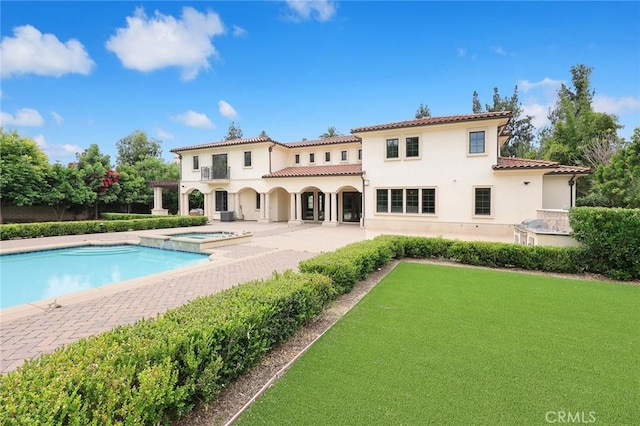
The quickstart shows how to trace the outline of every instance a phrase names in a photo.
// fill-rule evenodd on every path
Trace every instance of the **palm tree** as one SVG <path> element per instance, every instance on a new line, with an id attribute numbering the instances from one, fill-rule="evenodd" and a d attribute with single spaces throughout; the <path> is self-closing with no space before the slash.
<path id="1" fill-rule="evenodd" d="M 326 132 L 319 136 L 321 138 L 328 138 L 337 136 L 341 136 L 340 135 L 339 131 L 338 133 L 335 126 L 330 126 L 329 128 L 328 126 L 327 132 Z"/>

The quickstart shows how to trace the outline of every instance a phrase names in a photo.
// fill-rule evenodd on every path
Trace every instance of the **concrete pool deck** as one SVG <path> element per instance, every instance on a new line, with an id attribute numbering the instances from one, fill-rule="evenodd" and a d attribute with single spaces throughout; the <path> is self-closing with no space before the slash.
<path id="1" fill-rule="evenodd" d="M 202 232 L 225 231 L 252 231 L 253 237 L 250 242 L 213 249 L 212 262 L 93 289 L 56 298 L 55 302 L 48 300 L 6 309 L 0 310 L 0 374 L 12 371 L 25 361 L 52 351 L 61 346 L 110 329 L 117 325 L 125 324 L 152 317 L 169 309 L 180 306 L 199 296 L 208 295 L 247 281 L 269 277 L 275 271 L 296 270 L 299 262 L 323 252 L 389 232 L 367 230 L 354 225 L 331 227 L 312 224 L 290 225 L 283 223 L 260 224 L 255 222 L 218 222 L 205 226 L 187 229 Z M 126 242 L 136 243 L 141 235 L 157 234 L 158 230 L 0 241 L 0 254 L 81 244 L 89 242 L 107 244 Z M 504 240 L 465 235 L 452 235 L 446 237 L 464 240 Z M 436 236 L 418 233 L 414 235 Z"/>

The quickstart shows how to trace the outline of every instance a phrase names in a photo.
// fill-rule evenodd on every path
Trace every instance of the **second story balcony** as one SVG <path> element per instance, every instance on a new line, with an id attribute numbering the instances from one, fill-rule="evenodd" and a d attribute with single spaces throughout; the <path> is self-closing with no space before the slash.
<path id="1" fill-rule="evenodd" d="M 202 181 L 220 183 L 228 183 L 230 179 L 230 167 L 213 167 L 207 166 L 205 167 L 201 167 L 201 176 L 200 180 Z"/>

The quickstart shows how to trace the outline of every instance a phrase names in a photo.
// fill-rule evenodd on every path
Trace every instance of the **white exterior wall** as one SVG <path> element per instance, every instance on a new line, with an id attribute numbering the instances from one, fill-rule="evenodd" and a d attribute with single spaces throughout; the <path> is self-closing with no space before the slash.
<path id="1" fill-rule="evenodd" d="M 322 145 L 291 148 L 288 156 L 289 162 L 287 165 L 282 167 L 297 166 L 327 165 L 357 164 L 361 162 L 358 159 L 358 150 L 362 148 L 361 143 L 344 143 L 346 144 Z M 315 162 L 310 164 L 309 157 L 310 152 L 315 154 Z M 342 151 L 347 151 L 347 160 L 342 162 L 341 157 Z M 300 160 L 299 164 L 295 164 L 295 155 L 300 154 Z M 330 152 L 330 162 L 325 161 L 325 153 Z"/>
<path id="2" fill-rule="evenodd" d="M 544 195 L 542 207 L 544 209 L 564 209 L 566 210 L 570 208 L 571 199 L 573 199 L 573 203 L 575 207 L 576 185 L 571 188 L 569 187 L 568 183 L 571 178 L 571 175 L 550 175 L 544 177 Z"/>
<path id="3" fill-rule="evenodd" d="M 492 170 L 492 166 L 497 163 L 499 121 L 488 120 L 483 122 L 451 124 L 385 131 L 367 132 L 358 135 L 363 139 L 363 168 L 368 184 L 365 191 L 365 226 L 403 230 L 421 229 L 436 232 L 476 232 L 509 235 L 513 232 L 512 226 L 529 217 L 535 217 L 536 211 L 542 204 L 543 184 L 542 177 L 543 171 L 513 172 Z M 436 214 L 376 213 L 376 189 L 391 189 L 436 188 Z M 474 216 L 474 190 L 476 186 L 492 188 L 491 203 L 492 214 L 488 216 Z M 485 154 L 468 154 L 469 135 L 470 131 L 485 131 Z M 405 137 L 420 137 L 420 155 L 416 158 L 405 158 Z M 386 159 L 386 139 L 399 138 L 400 159 Z"/>

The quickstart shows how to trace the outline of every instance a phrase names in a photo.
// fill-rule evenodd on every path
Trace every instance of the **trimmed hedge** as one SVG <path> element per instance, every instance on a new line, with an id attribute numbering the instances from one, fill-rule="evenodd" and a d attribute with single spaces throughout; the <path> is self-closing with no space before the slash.
<path id="1" fill-rule="evenodd" d="M 144 219 L 157 218 L 157 215 L 148 214 L 128 213 L 105 212 L 100 214 L 100 217 L 105 220 L 125 220 L 140 219 Z"/>
<path id="2" fill-rule="evenodd" d="M 17 224 L 6 224 L 0 225 L 0 240 L 6 240 L 18 238 L 30 238 L 54 236 L 89 234 L 111 232 L 123 232 L 131 230 L 140 230 L 195 226 L 206 225 L 208 218 L 191 216 L 156 216 L 151 218 L 122 220 L 86 221 L 52 222 L 44 222 Z"/>
<path id="3" fill-rule="evenodd" d="M 640 209 L 579 207 L 569 210 L 569 219 L 574 238 L 585 246 L 587 261 L 590 270 L 607 275 L 615 279 L 625 280 L 640 278 Z"/>
<path id="4" fill-rule="evenodd" d="M 304 323 L 316 317 L 336 294 L 329 279 L 318 274 L 298 274 L 288 271 L 266 280 L 253 281 L 207 297 L 202 297 L 150 320 L 143 320 L 133 325 L 119 326 L 108 332 L 70 344 L 64 348 L 43 356 L 0 378 L 0 424 L 44 425 L 55 424 L 158 424 L 187 412 L 198 402 L 212 399 L 230 381 L 256 364 L 271 347 L 287 338 Z"/>
<path id="5" fill-rule="evenodd" d="M 338 249 L 333 252 L 328 252 L 300 262 L 299 267 L 300 272 L 318 273 L 330 277 L 338 293 L 342 294 L 350 292 L 357 282 L 365 278 L 374 270 L 390 262 L 396 255 L 393 242 L 388 239 L 375 239 L 354 243 Z"/>

